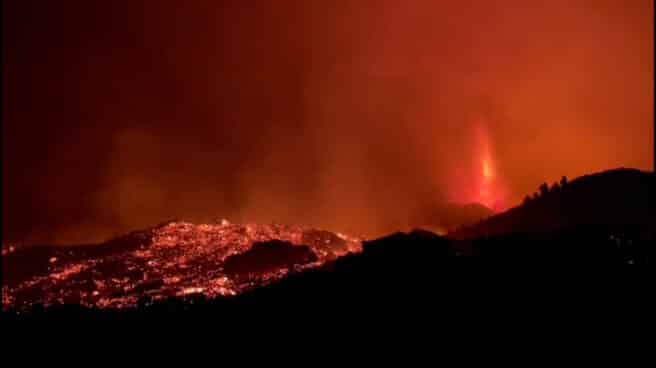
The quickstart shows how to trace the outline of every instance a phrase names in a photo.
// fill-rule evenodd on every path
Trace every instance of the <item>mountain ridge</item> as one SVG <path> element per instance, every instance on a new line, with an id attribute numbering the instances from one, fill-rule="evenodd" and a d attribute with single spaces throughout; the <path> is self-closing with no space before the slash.
<path id="1" fill-rule="evenodd" d="M 654 173 L 631 168 L 617 168 L 575 178 L 563 187 L 553 188 L 542 194 L 504 212 L 497 214 L 471 226 L 467 226 L 448 233 L 447 236 L 456 239 L 468 239 L 480 237 L 501 235 L 520 232 L 546 232 L 560 230 L 574 226 L 608 226 L 613 227 L 636 226 L 654 229 L 655 217 L 653 208 L 655 180 Z"/>

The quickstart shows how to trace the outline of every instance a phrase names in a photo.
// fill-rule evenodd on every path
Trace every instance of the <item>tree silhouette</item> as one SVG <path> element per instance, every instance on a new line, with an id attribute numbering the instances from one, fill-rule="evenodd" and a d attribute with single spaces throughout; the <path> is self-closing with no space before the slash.
<path id="1" fill-rule="evenodd" d="M 560 186 L 561 188 L 565 188 L 568 184 L 567 178 L 566 176 L 562 176 L 560 183 Z"/>
<path id="2" fill-rule="evenodd" d="M 523 201 L 523 204 L 528 204 L 532 200 L 530 196 L 528 195 L 526 195 Z"/>
<path id="3" fill-rule="evenodd" d="M 539 198 L 539 193 L 537 192 L 536 191 L 533 195 L 533 199 L 535 200 Z"/>
<path id="4" fill-rule="evenodd" d="M 549 189 L 547 183 L 543 183 L 539 188 L 540 192 L 540 194 L 543 198 L 545 196 L 549 193 Z"/>
<path id="5" fill-rule="evenodd" d="M 551 192 L 556 192 L 560 191 L 561 187 L 558 183 L 559 182 L 555 182 L 552 186 L 551 188 Z"/>

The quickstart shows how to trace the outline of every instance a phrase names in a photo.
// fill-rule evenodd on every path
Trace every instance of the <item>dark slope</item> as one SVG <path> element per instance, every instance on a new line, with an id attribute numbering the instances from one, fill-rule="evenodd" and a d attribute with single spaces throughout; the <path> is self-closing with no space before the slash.
<path id="1" fill-rule="evenodd" d="M 441 206 L 432 206 L 427 208 L 420 214 L 414 218 L 414 227 L 431 228 L 437 228 L 445 231 L 449 231 L 456 228 L 470 226 L 493 215 L 494 211 L 478 203 L 472 203 L 464 205 L 460 204 L 449 203 Z"/>
<path id="2" fill-rule="evenodd" d="M 223 265 L 224 272 L 230 277 L 239 278 L 247 278 L 252 274 L 261 274 L 274 272 L 280 269 L 288 269 L 298 265 L 303 265 L 317 261 L 318 259 L 314 252 L 307 246 L 295 246 L 291 243 L 278 240 L 274 240 L 267 242 L 262 242 L 254 243 L 250 249 L 243 253 L 234 255 L 227 258 Z"/>
<path id="3" fill-rule="evenodd" d="M 632 169 L 616 169 L 575 179 L 563 188 L 550 191 L 541 197 L 497 215 L 489 218 L 477 224 L 450 233 L 449 237 L 457 239 L 468 239 L 516 233 L 546 233 L 581 227 L 596 227 L 620 232 L 628 229 L 632 231 L 654 229 L 655 220 L 654 201 L 655 174 Z"/>

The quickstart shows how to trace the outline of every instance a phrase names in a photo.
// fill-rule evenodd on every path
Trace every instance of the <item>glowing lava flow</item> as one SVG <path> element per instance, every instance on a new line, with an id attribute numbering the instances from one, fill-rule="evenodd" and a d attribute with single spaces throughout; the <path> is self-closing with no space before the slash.
<path id="1" fill-rule="evenodd" d="M 173 297 L 201 296 L 209 299 L 232 296 L 285 277 L 290 273 L 318 267 L 324 263 L 350 253 L 362 251 L 362 240 L 347 235 L 294 225 L 267 224 L 232 224 L 224 220 L 220 223 L 198 224 L 183 222 L 170 222 L 148 229 L 132 233 L 97 246 L 81 247 L 46 247 L 18 250 L 10 254 L 3 249 L 3 272 L 28 254 L 35 268 L 33 272 L 22 274 L 13 266 L 14 278 L 12 273 L 4 274 L 2 289 L 2 311 L 28 309 L 36 305 L 49 306 L 64 304 L 73 304 L 87 307 L 120 309 L 137 307 L 141 301 L 152 302 Z"/>

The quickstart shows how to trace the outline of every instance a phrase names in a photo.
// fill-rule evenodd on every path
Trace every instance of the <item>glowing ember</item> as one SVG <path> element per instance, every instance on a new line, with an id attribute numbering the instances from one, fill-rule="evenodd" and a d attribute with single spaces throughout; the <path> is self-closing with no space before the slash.
<path id="1" fill-rule="evenodd" d="M 203 293 L 203 292 L 205 289 L 201 287 L 190 287 L 184 289 L 176 295 L 181 295 L 198 294 Z"/>
<path id="2" fill-rule="evenodd" d="M 1 255 L 3 256 L 7 255 L 15 251 L 15 247 L 13 246 L 3 246 Z"/>
<path id="3" fill-rule="evenodd" d="M 66 268 L 60 272 L 56 273 L 52 273 L 50 274 L 50 278 L 58 280 L 65 280 L 70 277 L 81 272 L 83 270 L 88 266 L 80 264 L 76 264 Z"/>

